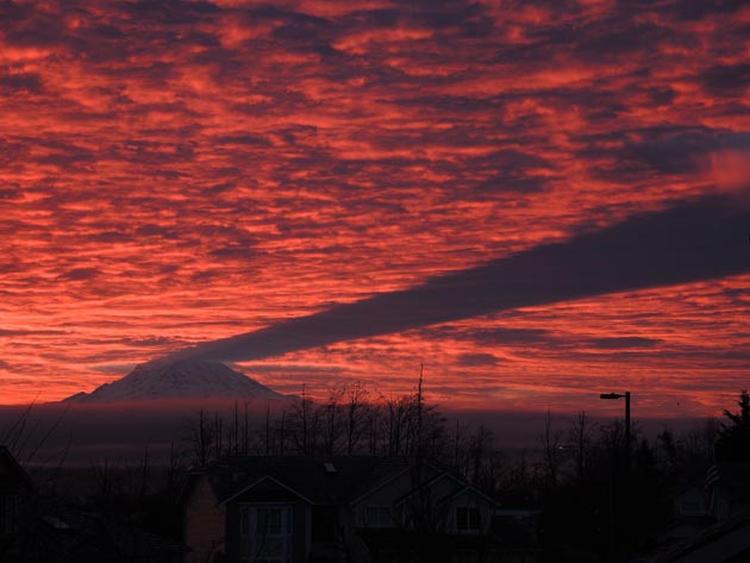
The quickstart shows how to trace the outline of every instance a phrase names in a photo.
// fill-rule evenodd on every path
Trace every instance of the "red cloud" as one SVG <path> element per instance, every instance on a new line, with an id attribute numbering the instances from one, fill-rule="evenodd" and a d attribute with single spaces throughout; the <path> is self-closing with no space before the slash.
<path id="1" fill-rule="evenodd" d="M 382 292 L 409 287 L 448 270 L 467 268 L 566 237 L 580 223 L 605 228 L 631 215 L 736 184 L 735 156 L 750 128 L 744 23 L 750 12 L 712 3 L 668 2 L 649 9 L 610 2 L 546 3 L 512 9 L 502 2 L 322 2 L 187 1 L 118 3 L 103 1 L 4 2 L 0 8 L 0 379 L 3 402 L 58 398 L 108 381 L 131 365 L 188 344 L 244 332 Z M 634 387 L 649 382 L 648 409 L 672 409 L 658 397 L 690 395 L 693 412 L 709 412 L 749 374 L 740 357 L 748 342 L 738 323 L 748 315 L 745 276 L 646 292 L 628 297 L 604 297 L 514 313 L 511 325 L 554 332 L 554 346 L 485 344 L 467 339 L 402 334 L 277 357 L 268 382 L 280 383 L 288 365 L 290 386 L 305 378 L 298 365 L 335 366 L 328 377 L 368 377 L 388 390 L 407 389 L 416 356 L 433 357 L 432 383 L 441 393 L 476 406 L 501 404 L 517 409 L 542 396 L 571 404 L 623 378 Z M 465 334 L 508 322 L 482 318 L 459 323 Z M 612 347 L 612 342 L 647 342 L 653 346 Z M 504 358 L 497 363 L 463 360 L 490 356 Z"/>

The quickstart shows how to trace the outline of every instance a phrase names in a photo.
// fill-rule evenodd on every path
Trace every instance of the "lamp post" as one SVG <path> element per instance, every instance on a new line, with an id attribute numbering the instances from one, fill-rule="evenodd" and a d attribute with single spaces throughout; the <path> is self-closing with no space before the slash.
<path id="1" fill-rule="evenodd" d="M 614 400 L 625 399 L 625 474 L 626 488 L 630 487 L 630 467 L 631 445 L 631 394 L 628 390 L 623 393 L 606 393 L 600 394 L 600 399 L 605 400 Z M 609 496 L 610 508 L 609 523 L 610 529 L 609 533 L 610 551 L 613 552 L 614 548 L 614 493 L 613 489 L 614 485 L 614 467 L 613 465 L 610 480 L 610 487 Z M 628 554 L 630 551 L 629 547 L 630 543 L 629 533 L 626 533 L 626 547 Z M 625 520 L 626 525 L 629 520 L 627 517 Z"/>
<path id="2" fill-rule="evenodd" d="M 600 399 L 607 400 L 617 400 L 623 398 L 625 399 L 625 443 L 627 459 L 629 463 L 631 435 L 631 393 L 627 391 L 623 393 L 606 393 L 600 394 Z"/>

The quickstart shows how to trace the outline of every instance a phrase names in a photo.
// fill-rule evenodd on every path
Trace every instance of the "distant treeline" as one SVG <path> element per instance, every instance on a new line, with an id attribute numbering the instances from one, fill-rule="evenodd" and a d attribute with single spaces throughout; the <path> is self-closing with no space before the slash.
<path id="1" fill-rule="evenodd" d="M 322 458 L 345 455 L 425 457 L 454 471 L 504 505 L 539 512 L 539 546 L 553 554 L 561 549 L 591 553 L 647 551 L 671 519 L 675 495 L 686 486 L 702 487 L 708 467 L 721 461 L 750 461 L 750 398 L 745 391 L 740 394 L 737 411 L 726 410 L 723 422 L 709 419 L 678 435 L 666 428 L 649 440 L 635 421 L 628 444 L 623 420 L 597 422 L 584 412 L 565 418 L 548 413 L 539 427 L 536 446 L 524 454 L 511 456 L 496 444 L 493 430 L 481 423 L 470 425 L 455 416 L 451 421 L 439 407 L 426 400 L 419 385 L 412 393 L 386 398 L 357 383 L 332 389 L 324 401 L 313 401 L 305 391 L 289 402 L 263 405 L 245 400 L 181 414 L 178 434 L 169 448 L 167 462 L 154 463 L 152 451 L 144 447 L 140 461 L 122 462 L 106 457 L 84 469 L 66 470 L 66 447 L 60 448 L 56 464 L 34 469 L 38 484 L 56 504 L 61 497 L 73 496 L 72 477 L 85 492 L 74 496 L 106 514 L 142 514 L 137 524 L 156 531 L 172 533 L 180 527 L 177 500 L 187 473 L 227 457 L 250 455 L 302 455 Z M 48 437 L 56 433 L 67 412 L 62 408 L 41 427 L 29 406 L 0 435 L 19 460 L 29 467 Z"/>

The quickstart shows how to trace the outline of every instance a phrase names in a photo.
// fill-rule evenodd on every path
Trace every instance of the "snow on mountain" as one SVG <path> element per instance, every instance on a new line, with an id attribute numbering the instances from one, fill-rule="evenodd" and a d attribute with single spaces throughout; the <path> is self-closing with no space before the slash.
<path id="1" fill-rule="evenodd" d="M 90 393 L 78 393 L 64 400 L 69 402 L 103 403 L 160 399 L 201 398 L 241 398 L 282 399 L 286 396 L 276 392 L 242 373 L 234 370 L 219 362 L 196 360 L 156 360 L 136 366 L 129 374 L 118 380 L 102 385 Z"/>

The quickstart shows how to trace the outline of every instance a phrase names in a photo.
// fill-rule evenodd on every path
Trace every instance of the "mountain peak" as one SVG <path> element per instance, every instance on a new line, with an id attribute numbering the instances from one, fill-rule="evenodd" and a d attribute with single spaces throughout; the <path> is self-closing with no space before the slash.
<path id="1" fill-rule="evenodd" d="M 71 402 L 102 403 L 164 399 L 207 398 L 246 398 L 281 399 L 285 397 L 242 373 L 231 368 L 220 362 L 200 360 L 177 360 L 161 359 L 138 365 L 124 377 L 111 383 L 104 384 L 90 393 L 78 393 L 64 400 Z"/>

